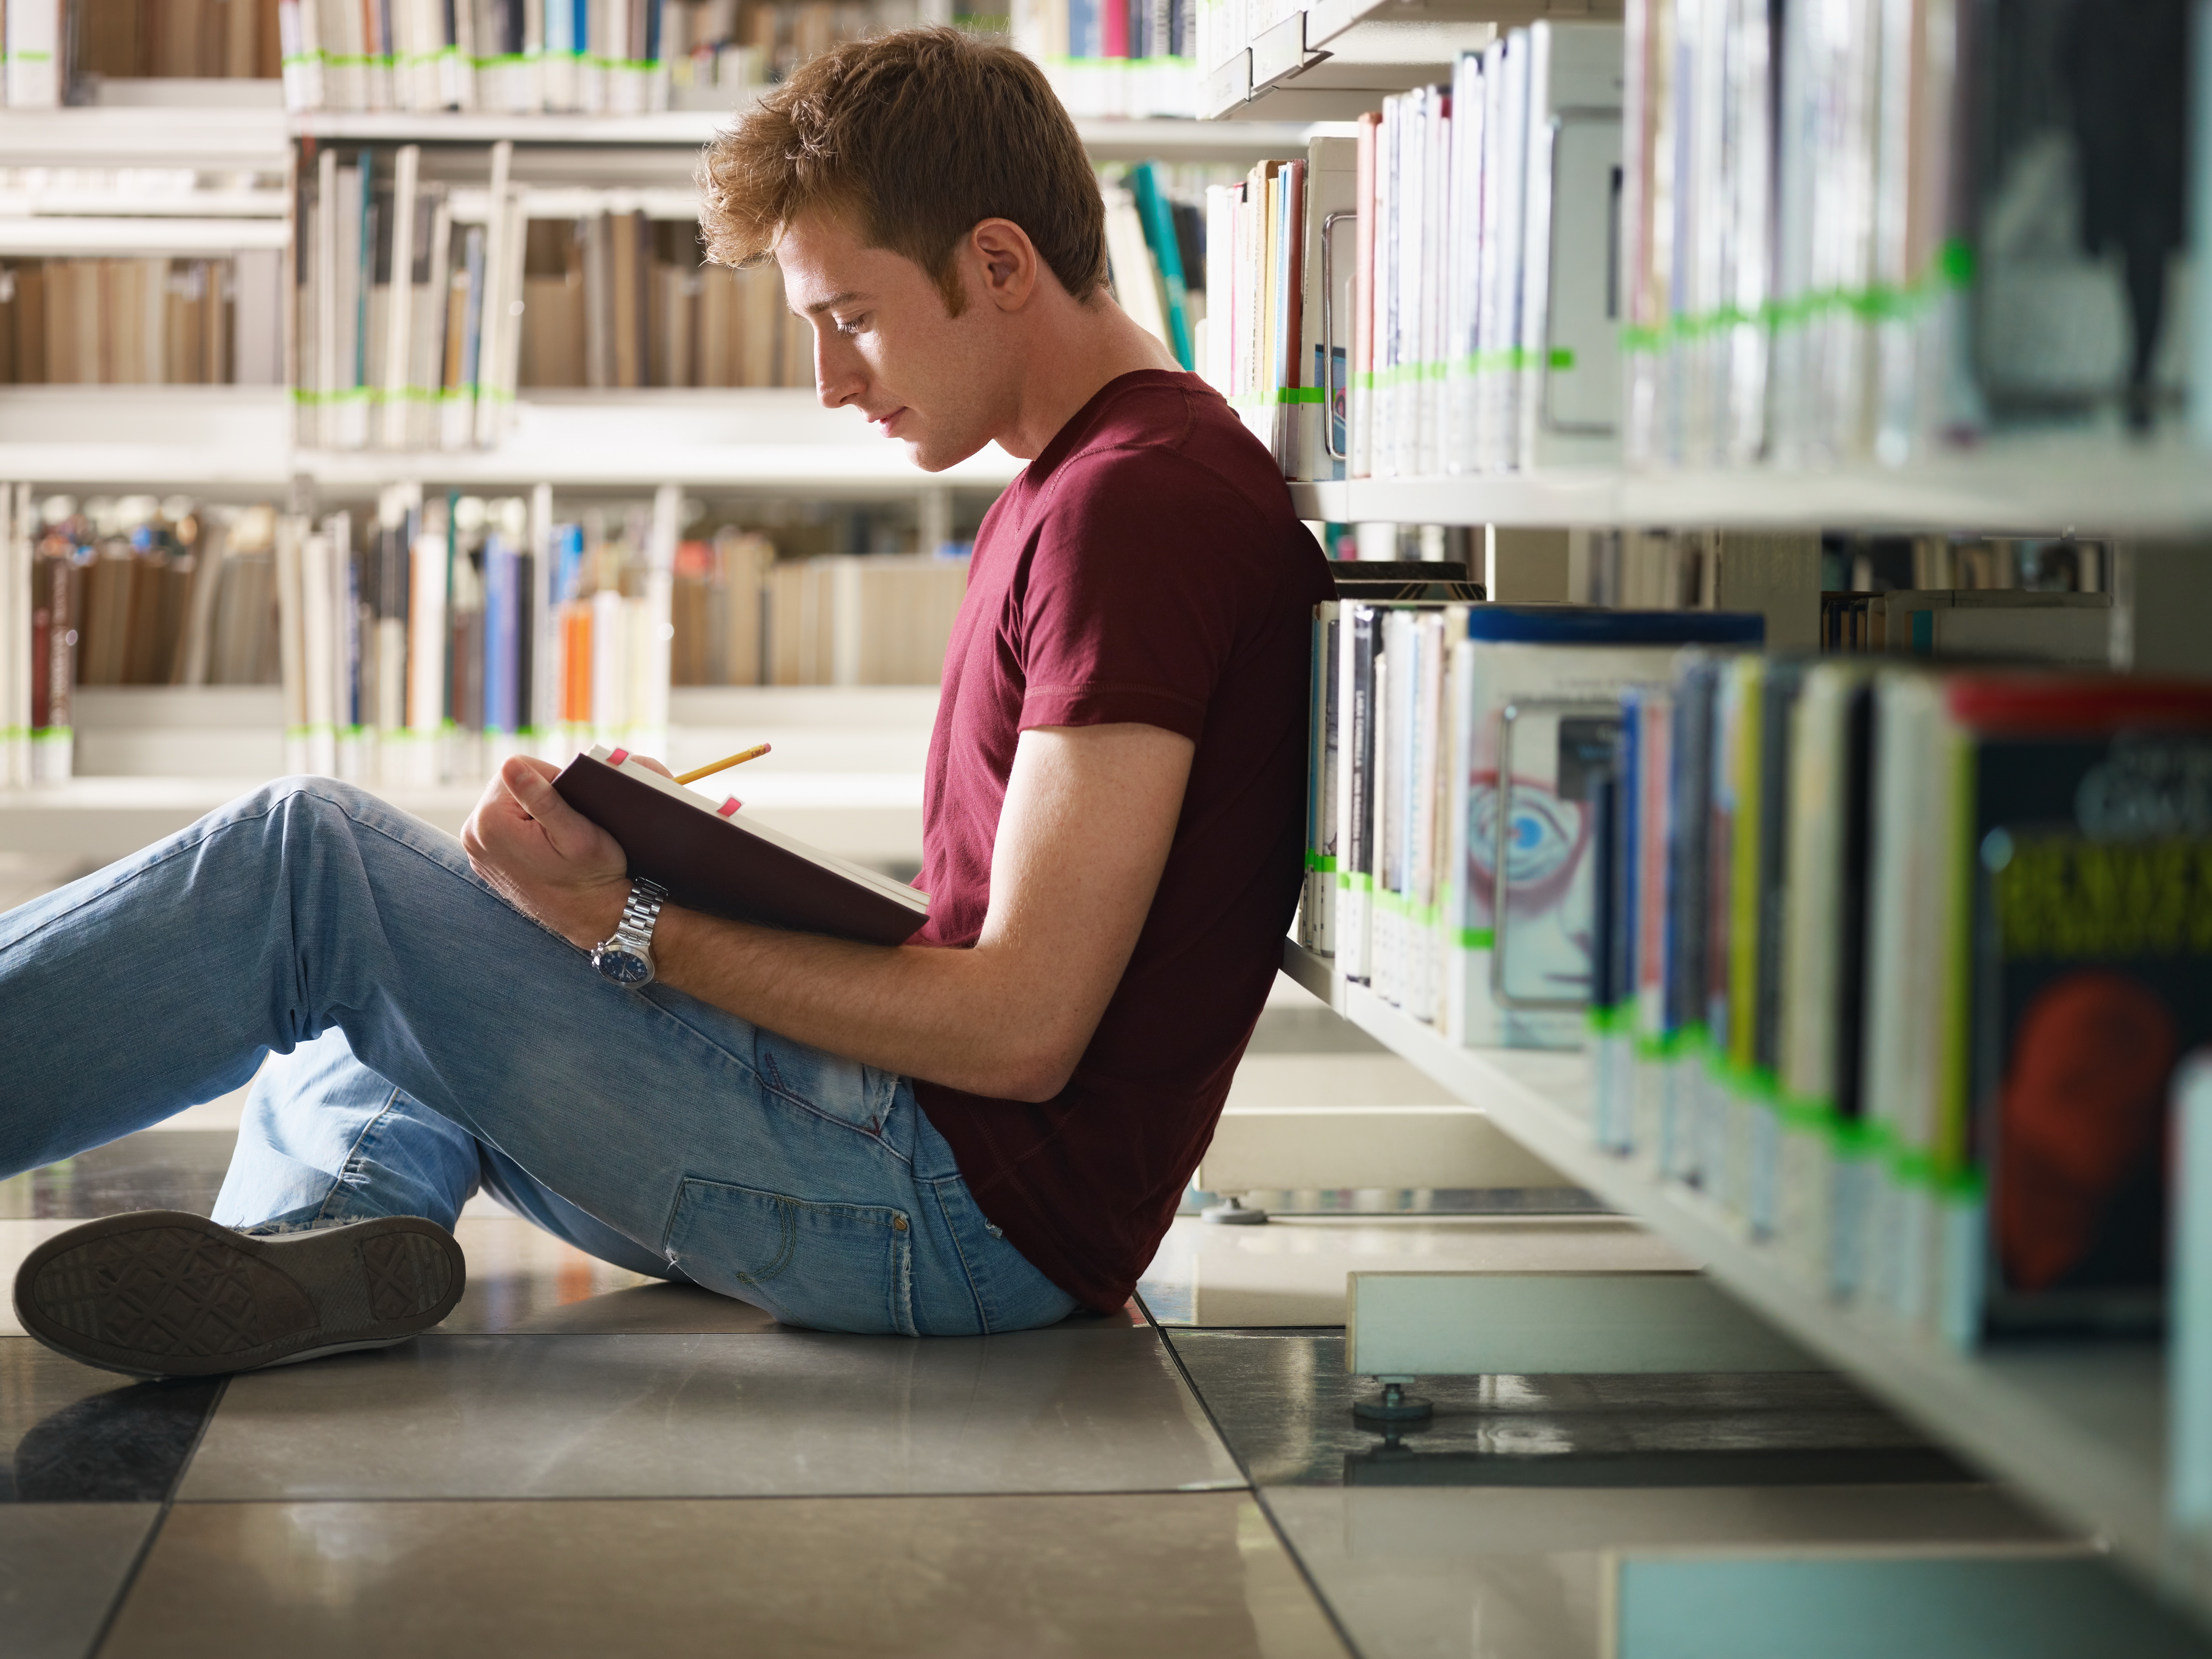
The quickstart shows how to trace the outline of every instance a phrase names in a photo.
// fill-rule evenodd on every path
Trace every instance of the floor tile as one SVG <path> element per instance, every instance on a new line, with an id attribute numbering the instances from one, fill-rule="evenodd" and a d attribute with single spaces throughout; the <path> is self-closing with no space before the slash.
<path id="1" fill-rule="evenodd" d="M 1377 1393 L 1370 1381 L 1346 1376 L 1341 1334 L 1170 1331 L 1170 1339 L 1209 1412 L 1256 1485 L 1689 1486 L 1959 1480 L 1966 1473 L 1836 1374 L 1422 1378 L 1412 1392 L 1434 1403 L 1433 1423 L 1392 1443 L 1352 1419 L 1352 1401 Z"/>
<path id="2" fill-rule="evenodd" d="M 854 1655 L 1013 1659 L 1098 1655 L 1173 1659 L 1343 1659 L 1325 1616 L 1249 1495 L 847 1498 L 830 1500 L 179 1505 L 169 1516 L 103 1649 L 102 1659 L 331 1659 L 404 1654 L 413 1659 L 528 1653 L 533 1659 L 703 1653 L 848 1659 Z"/>
<path id="3" fill-rule="evenodd" d="M 1152 1491 L 1241 1484 L 1233 1463 L 1151 1329 L 1075 1325 L 989 1339 L 913 1340 L 785 1331 L 744 1335 L 454 1335 L 238 1377 L 232 1382 L 180 1491 L 191 1499 L 802 1495 Z"/>
<path id="4" fill-rule="evenodd" d="M 0 1180 L 0 1218 L 87 1218 L 129 1210 L 168 1208 L 210 1214 L 235 1142 L 234 1132 L 224 1129 L 146 1130 L 57 1163 Z"/>
<path id="5" fill-rule="evenodd" d="M 23 1336 L 0 1337 L 0 1503 L 152 1502 L 168 1495 L 218 1392 L 214 1380 L 142 1383 L 77 1364 Z"/>
<path id="6" fill-rule="evenodd" d="M 775 1329 L 775 1321 L 751 1306 L 688 1285 L 675 1285 L 599 1261 L 518 1217 L 502 1213 L 462 1216 L 454 1230 L 467 1261 L 465 1294 L 452 1315 L 438 1328 L 439 1333 L 734 1333 Z"/>
<path id="7" fill-rule="evenodd" d="M 81 1659 L 89 1651 L 160 1510 L 155 1503 L 138 1504 L 57 1504 L 0 1508 L 0 1647 L 13 1659 Z"/>
<path id="8" fill-rule="evenodd" d="M 1548 1491 L 1271 1488 L 1262 1498 L 1364 1659 L 1589 1659 L 1603 1652 L 1601 1576 L 1606 1552 L 1630 1547 L 1770 1547 L 1791 1543 L 1897 1547 L 2029 1542 L 2054 1537 L 2043 1523 L 1991 1486 L 1964 1485 Z"/>
<path id="9" fill-rule="evenodd" d="M 1341 1326 L 1345 1322 L 1346 1275 L 1353 1271 L 1681 1270 L 1690 1265 L 1678 1252 L 1630 1220 L 1604 1216 L 1431 1216 L 1364 1219 L 1276 1218 L 1259 1226 L 1224 1227 L 1194 1217 L 1178 1217 L 1138 1286 L 1146 1306 L 1162 1325 L 1239 1328 Z"/>

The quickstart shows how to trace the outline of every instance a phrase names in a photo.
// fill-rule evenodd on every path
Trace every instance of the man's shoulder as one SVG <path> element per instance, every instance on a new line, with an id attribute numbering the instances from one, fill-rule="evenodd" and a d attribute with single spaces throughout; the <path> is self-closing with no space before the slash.
<path id="1" fill-rule="evenodd" d="M 1055 469 L 1055 483 L 1077 493 L 1141 488 L 1164 510 L 1210 497 L 1225 507 L 1234 498 L 1265 518 L 1289 516 L 1289 494 L 1272 456 L 1210 386 L 1193 374 L 1151 374 L 1111 387 L 1096 407 L 1081 438 Z"/>

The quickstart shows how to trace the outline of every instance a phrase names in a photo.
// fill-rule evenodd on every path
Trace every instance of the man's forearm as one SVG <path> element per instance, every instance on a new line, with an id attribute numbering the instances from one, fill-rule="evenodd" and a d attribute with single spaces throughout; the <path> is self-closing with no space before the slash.
<path id="1" fill-rule="evenodd" d="M 880 1067 L 980 1094 L 1020 1099 L 1049 1099 L 1065 1082 L 1073 1020 L 1088 1011 L 1038 1009 L 1035 984 L 1022 996 L 1000 981 L 1010 964 L 999 951 L 873 945 L 774 930 L 671 907 L 655 930 L 654 955 L 659 978 L 695 997 L 788 1037 Z"/>
<path id="2" fill-rule="evenodd" d="M 1083 1054 L 1136 946 L 1172 842 L 1194 744 L 1187 737 L 1141 724 L 1025 731 L 1011 771 L 994 845 L 990 902 L 975 945 L 969 948 L 880 947 L 748 926 L 677 908 L 664 911 L 653 945 L 658 975 L 677 988 L 780 1034 L 880 1067 L 995 1097 L 1042 1101 L 1058 1094 Z M 477 867 L 512 903 L 585 949 L 612 933 L 629 888 L 622 848 L 558 796 L 548 763 L 519 758 L 508 761 L 464 830 L 463 842 Z"/>

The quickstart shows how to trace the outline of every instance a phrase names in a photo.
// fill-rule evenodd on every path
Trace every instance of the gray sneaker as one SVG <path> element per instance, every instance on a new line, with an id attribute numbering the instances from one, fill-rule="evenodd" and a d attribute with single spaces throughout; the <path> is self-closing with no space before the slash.
<path id="1" fill-rule="evenodd" d="M 465 1288 L 465 1257 L 452 1235 L 427 1218 L 394 1217 L 269 1237 L 246 1235 L 191 1213 L 155 1210 L 119 1214 L 89 1222 L 46 1240 L 27 1257 L 15 1277 L 14 1306 L 27 1333 L 81 1363 L 142 1377 L 202 1376 L 246 1370 L 402 1341 L 444 1319 Z"/>

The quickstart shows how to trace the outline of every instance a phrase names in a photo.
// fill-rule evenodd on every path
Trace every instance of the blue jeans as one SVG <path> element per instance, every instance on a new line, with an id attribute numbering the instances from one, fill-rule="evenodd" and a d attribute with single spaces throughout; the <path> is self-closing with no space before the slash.
<path id="1" fill-rule="evenodd" d="M 241 1228 L 407 1213 L 448 1225 L 479 1184 L 549 1231 L 617 1266 L 699 1284 L 810 1328 L 869 1333 L 971 1334 L 1047 1325 L 1076 1306 L 985 1218 L 906 1079 L 785 1038 L 660 985 L 626 991 L 599 978 L 582 952 L 507 906 L 473 872 L 458 842 L 362 791 L 322 777 L 270 784 L 134 856 L 0 917 L 0 1176 L 37 1166 L 118 1138 L 244 1084 L 271 1052 L 284 1056 L 257 1081 L 216 1218 Z"/>

